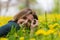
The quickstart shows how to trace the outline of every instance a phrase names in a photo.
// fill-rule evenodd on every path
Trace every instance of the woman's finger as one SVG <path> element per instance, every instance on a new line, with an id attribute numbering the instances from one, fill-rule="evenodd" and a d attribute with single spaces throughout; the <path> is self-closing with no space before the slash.
<path id="1" fill-rule="evenodd" d="M 26 24 L 28 21 L 28 19 L 27 19 L 21 24 Z"/>
<path id="2" fill-rule="evenodd" d="M 39 25 L 38 24 L 38 20 L 36 20 L 36 22 L 35 26 Z"/>
<path id="3" fill-rule="evenodd" d="M 31 27 L 36 27 L 38 25 L 38 21 L 37 19 L 35 24 L 32 24 L 35 22 L 33 21 L 32 20 Z"/>
<path id="4" fill-rule="evenodd" d="M 20 19 L 20 21 L 19 19 L 17 23 L 20 24 L 25 21 L 24 19 Z"/>

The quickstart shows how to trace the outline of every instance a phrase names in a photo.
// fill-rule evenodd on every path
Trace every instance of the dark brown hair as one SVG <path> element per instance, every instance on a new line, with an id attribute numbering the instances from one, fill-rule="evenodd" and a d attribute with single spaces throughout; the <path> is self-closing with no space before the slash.
<path id="1" fill-rule="evenodd" d="M 28 14 L 32 14 L 35 20 L 36 18 L 38 21 L 38 18 L 35 12 L 33 11 L 29 8 L 26 8 L 24 9 L 18 13 L 14 16 L 14 21 L 18 21 L 20 18 L 24 17 Z"/>

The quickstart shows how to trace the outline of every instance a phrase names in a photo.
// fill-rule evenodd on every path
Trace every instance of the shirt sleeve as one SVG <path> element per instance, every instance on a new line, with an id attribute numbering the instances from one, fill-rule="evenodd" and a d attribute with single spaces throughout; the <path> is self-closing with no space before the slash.
<path id="1" fill-rule="evenodd" d="M 0 37 L 3 36 L 7 35 L 10 31 L 12 27 L 15 28 L 17 29 L 15 30 L 19 30 L 20 28 L 18 24 L 12 21 L 9 21 L 11 22 L 7 22 L 9 23 L 5 25 L 0 28 Z"/>

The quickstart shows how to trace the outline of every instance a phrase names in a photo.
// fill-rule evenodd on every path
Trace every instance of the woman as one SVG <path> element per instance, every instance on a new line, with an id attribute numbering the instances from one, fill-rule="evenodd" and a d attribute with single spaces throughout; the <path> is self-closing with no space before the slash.
<path id="1" fill-rule="evenodd" d="M 15 28 L 17 29 L 15 30 L 19 30 L 20 28 L 19 24 L 20 26 L 20 24 L 24 25 L 29 26 L 30 23 L 30 27 L 31 29 L 38 25 L 38 19 L 36 13 L 31 10 L 32 9 L 27 8 L 25 9 L 24 9 L 20 12 L 14 16 L 14 18 L 5 25 L 0 28 L 0 37 L 5 36 L 9 33 L 12 27 Z"/>

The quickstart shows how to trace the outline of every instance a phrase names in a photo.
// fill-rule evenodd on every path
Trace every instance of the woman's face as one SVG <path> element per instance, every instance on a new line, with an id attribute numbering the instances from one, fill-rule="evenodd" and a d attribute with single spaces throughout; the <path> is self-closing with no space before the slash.
<path id="1" fill-rule="evenodd" d="M 32 14 L 29 14 L 27 15 L 23 18 L 18 20 L 18 22 L 19 24 L 22 20 L 22 22 L 25 21 L 26 21 L 27 24 L 29 19 L 30 21 L 34 20 L 34 18 Z"/>

